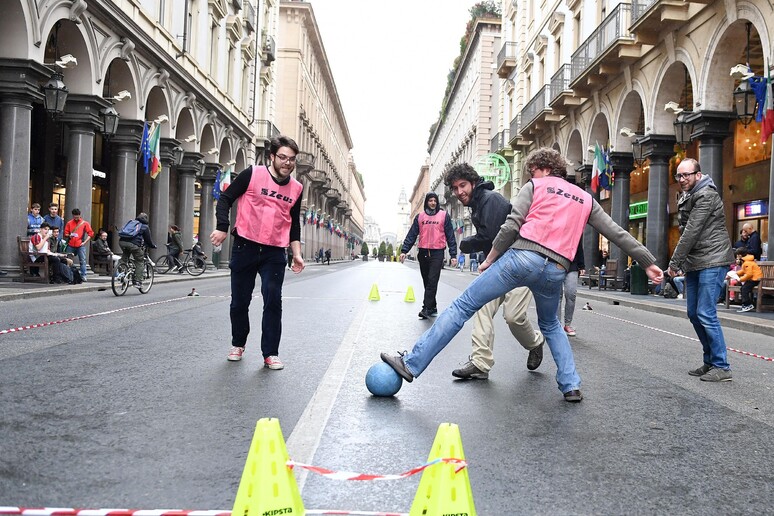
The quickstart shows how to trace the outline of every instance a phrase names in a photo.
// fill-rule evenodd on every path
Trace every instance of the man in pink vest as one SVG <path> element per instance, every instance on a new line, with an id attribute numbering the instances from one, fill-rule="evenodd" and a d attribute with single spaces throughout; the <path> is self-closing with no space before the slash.
<path id="1" fill-rule="evenodd" d="M 457 246 L 450 216 L 443 210 L 438 208 L 439 204 L 437 194 L 433 192 L 428 192 L 425 197 L 424 210 L 418 214 L 404 240 L 401 250 L 400 259 L 402 264 L 405 260 L 407 255 L 419 236 L 418 251 L 418 260 L 424 287 L 423 307 L 417 316 L 422 319 L 437 315 L 436 292 L 445 256 L 445 249 L 448 245 L 451 258 L 451 266 L 456 268 Z"/>
<path id="2" fill-rule="evenodd" d="M 470 318 L 487 303 L 520 286 L 527 286 L 532 291 L 537 311 L 539 328 L 545 337 L 557 367 L 556 380 L 566 402 L 580 402 L 583 397 L 580 390 L 581 380 L 576 370 L 571 346 L 557 315 L 562 285 L 578 247 L 585 225 L 589 224 L 629 255 L 636 259 L 655 283 L 662 282 L 664 272 L 655 264 L 656 258 L 625 230 L 613 222 L 591 195 L 565 180 L 568 163 L 556 150 L 541 148 L 531 153 L 525 161 L 524 169 L 532 178 L 520 191 L 507 218 L 493 242 L 488 256 L 478 269 L 483 273 L 440 315 L 433 326 L 421 336 L 411 351 L 394 356 L 382 353 L 381 358 L 409 383 L 429 366 L 432 360 L 452 339 Z"/>
<path id="3" fill-rule="evenodd" d="M 304 268 L 300 240 L 300 200 L 303 188 L 300 182 L 291 177 L 299 150 L 297 144 L 290 138 L 281 136 L 270 141 L 269 166 L 253 166 L 243 170 L 221 195 L 216 208 L 216 228 L 210 236 L 213 246 L 221 245 L 227 236 L 230 208 L 239 199 L 235 226 L 231 232 L 233 240 L 230 264 L 231 274 L 231 295 L 230 316 L 232 327 L 232 347 L 227 359 L 231 361 L 241 361 L 250 329 L 249 308 L 257 275 L 261 276 L 261 291 L 263 303 L 261 346 L 265 367 L 274 370 L 283 369 L 284 365 L 278 357 L 281 334 L 282 303 L 281 298 L 287 260 L 285 250 L 289 245 L 293 254 L 291 270 L 299 274 Z"/>

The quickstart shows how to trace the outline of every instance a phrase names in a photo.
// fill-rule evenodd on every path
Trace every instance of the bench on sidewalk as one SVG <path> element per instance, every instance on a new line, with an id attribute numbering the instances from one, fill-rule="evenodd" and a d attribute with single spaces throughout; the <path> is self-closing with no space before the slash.
<path id="1" fill-rule="evenodd" d="M 21 272 L 22 282 L 38 282 L 47 284 L 50 282 L 49 271 L 49 262 L 47 254 L 39 254 L 36 250 L 30 253 L 29 249 L 30 237 L 17 236 L 18 247 Z M 36 257 L 40 256 L 44 257 L 42 261 L 32 262 L 31 255 Z M 34 275 L 35 272 L 39 275 Z"/>
<path id="2" fill-rule="evenodd" d="M 757 286 L 753 291 L 756 297 L 756 312 L 762 312 L 766 310 L 770 310 L 774 311 L 774 304 L 763 305 L 763 299 L 765 295 L 769 295 L 774 296 L 774 261 L 757 262 L 763 272 L 763 277 Z M 725 308 L 730 308 L 730 292 L 741 292 L 741 285 L 728 285 L 726 289 L 725 300 Z"/>
<path id="3" fill-rule="evenodd" d="M 600 269 L 595 272 L 590 272 L 584 275 L 579 275 L 579 280 L 582 286 L 588 284 L 590 290 L 595 286 L 600 290 L 606 290 L 609 288 L 616 289 L 621 281 L 617 277 L 617 268 L 618 262 L 615 260 L 607 260 L 605 267 L 605 274 L 602 274 Z"/>

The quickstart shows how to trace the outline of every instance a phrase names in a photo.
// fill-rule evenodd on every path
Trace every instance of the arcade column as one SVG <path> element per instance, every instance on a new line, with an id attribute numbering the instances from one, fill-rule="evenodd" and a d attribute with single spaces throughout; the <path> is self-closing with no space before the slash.
<path id="1" fill-rule="evenodd" d="M 129 220 L 133 219 L 138 215 L 137 206 L 137 193 L 139 150 L 143 129 L 143 121 L 121 119 L 116 134 L 110 139 L 113 164 L 109 175 L 110 181 L 110 200 L 113 207 L 111 220 L 108 224 L 110 228 L 120 228 Z M 112 239 L 111 246 L 115 252 L 118 248 L 118 231 L 112 231 Z M 154 240 L 156 233 L 152 233 Z"/>
<path id="2" fill-rule="evenodd" d="M 192 248 L 193 242 L 194 201 L 195 187 L 195 176 L 202 170 L 203 160 L 203 154 L 196 152 L 186 152 L 183 157 L 182 163 L 177 167 L 178 175 L 178 188 L 177 211 L 176 218 L 181 229 L 183 244 L 186 249 Z"/>
<path id="3" fill-rule="evenodd" d="M 620 152 L 610 152 L 610 159 L 611 165 L 614 171 L 614 184 L 612 194 L 612 217 L 615 223 L 621 227 L 628 232 L 629 220 L 630 188 L 630 178 L 631 172 L 634 167 L 633 157 L 632 153 Z M 617 264 L 617 278 L 622 281 L 624 276 L 624 271 L 628 264 L 628 258 L 618 246 L 611 244 L 611 259 L 616 260 Z"/>
<path id="4" fill-rule="evenodd" d="M 650 159 L 650 166 L 648 188 L 648 210 L 646 236 L 646 246 L 656 258 L 657 265 L 663 269 L 666 268 L 669 258 L 668 240 L 669 218 L 669 161 L 675 154 L 674 146 L 676 142 L 674 135 L 661 135 L 651 134 L 641 137 L 638 141 L 642 143 L 643 156 Z"/>

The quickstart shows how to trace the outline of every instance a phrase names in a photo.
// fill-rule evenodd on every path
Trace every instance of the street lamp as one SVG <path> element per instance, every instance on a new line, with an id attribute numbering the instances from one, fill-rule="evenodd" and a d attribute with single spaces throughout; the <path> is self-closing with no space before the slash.
<path id="1" fill-rule="evenodd" d="M 100 111 L 103 123 L 103 134 L 108 138 L 116 134 L 118 128 L 119 120 L 119 116 L 117 112 L 112 105 L 111 105 L 106 108 Z"/>
<path id="2" fill-rule="evenodd" d="M 691 134 L 693 130 L 693 124 L 686 121 L 687 116 L 692 112 L 681 111 L 677 116 L 673 124 L 675 136 L 677 142 L 684 150 L 692 141 Z"/>
<path id="3" fill-rule="evenodd" d="M 755 94 L 752 90 L 747 79 L 743 78 L 739 85 L 733 93 L 734 101 L 734 107 L 737 119 L 746 127 L 752 122 L 755 113 L 756 99 Z M 746 49 L 747 57 L 747 65 L 749 68 L 750 56 L 750 37 L 751 23 L 747 22 L 746 26 L 747 36 L 747 45 Z"/>
<path id="4" fill-rule="evenodd" d="M 633 160 L 636 167 L 642 167 L 645 161 L 643 146 L 642 142 L 640 142 L 639 138 L 635 138 L 632 142 L 632 148 Z"/>
<path id="5" fill-rule="evenodd" d="M 181 146 L 177 146 L 172 149 L 173 155 L 174 164 L 177 166 L 181 165 L 183 161 L 184 157 L 184 150 Z"/>
<path id="6" fill-rule="evenodd" d="M 64 112 L 64 108 L 67 97 L 69 91 L 63 81 L 64 75 L 58 71 L 53 73 L 48 82 L 42 87 L 44 94 L 44 106 L 46 111 L 52 116 L 59 115 Z"/>

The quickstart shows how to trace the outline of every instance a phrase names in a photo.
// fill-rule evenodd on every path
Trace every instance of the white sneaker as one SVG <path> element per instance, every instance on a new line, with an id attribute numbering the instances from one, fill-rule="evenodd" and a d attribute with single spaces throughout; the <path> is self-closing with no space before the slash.
<path id="1" fill-rule="evenodd" d="M 754 310 L 756 306 L 752 305 L 744 305 L 738 310 L 736 311 L 739 313 L 748 312 Z"/>
<path id="2" fill-rule="evenodd" d="M 678 294 L 677 299 L 681 299 L 681 301 L 684 297 L 683 294 Z"/>
<path id="3" fill-rule="evenodd" d="M 241 361 L 243 353 L 244 353 L 244 347 L 239 347 L 233 346 L 230 352 L 227 357 L 227 360 L 232 361 Z"/>

